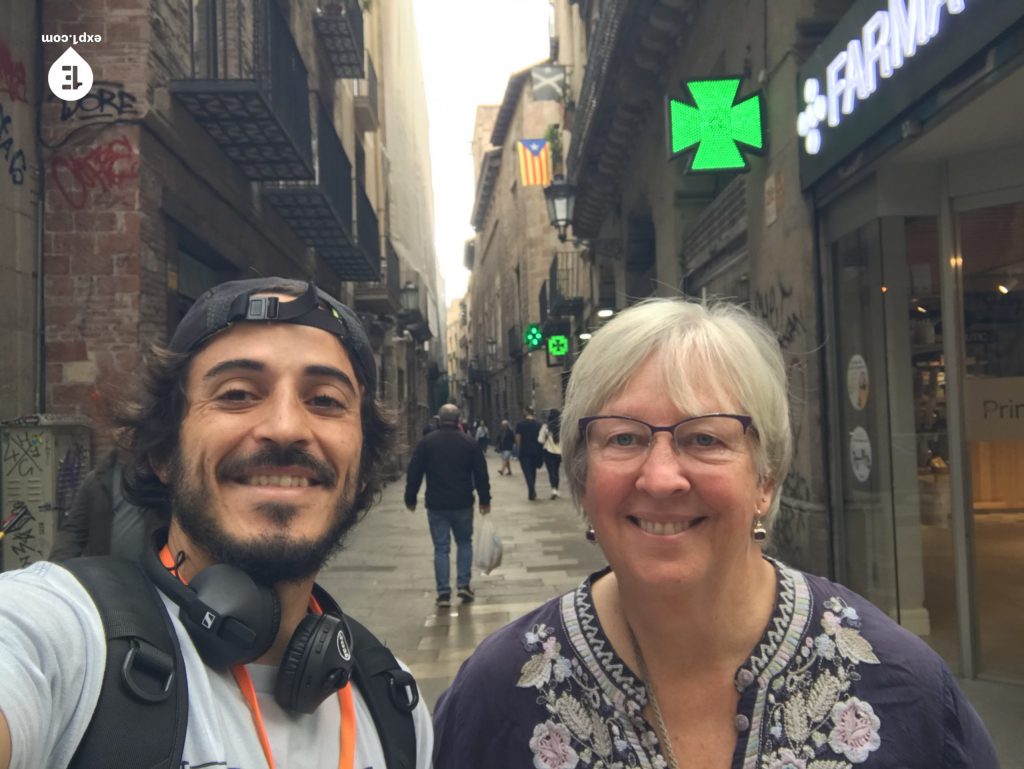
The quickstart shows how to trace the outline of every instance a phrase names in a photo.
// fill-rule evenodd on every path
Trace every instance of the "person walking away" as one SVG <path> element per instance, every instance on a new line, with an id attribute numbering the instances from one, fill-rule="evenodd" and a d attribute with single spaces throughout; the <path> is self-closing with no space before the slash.
<path id="1" fill-rule="evenodd" d="M 532 501 L 536 500 L 535 482 L 537 469 L 541 466 L 543 459 L 542 447 L 538 440 L 541 424 L 535 417 L 534 410 L 530 407 L 526 407 L 523 412 L 524 417 L 515 427 L 515 440 L 519 461 L 528 490 L 528 499 Z"/>
<path id="2" fill-rule="evenodd" d="M 560 435 L 560 413 L 558 409 L 552 408 L 548 413 L 546 421 L 541 428 L 538 439 L 542 446 L 543 458 L 548 474 L 552 500 L 559 497 L 559 475 L 561 460 Z"/>
<path id="3" fill-rule="evenodd" d="M 409 709 L 400 713 L 375 694 L 379 679 L 358 662 L 370 636 L 314 580 L 377 496 L 396 429 L 376 402 L 377 376 L 372 346 L 356 313 L 310 282 L 268 277 L 223 283 L 205 292 L 185 314 L 168 344 L 146 357 L 134 394 L 129 390 L 109 410 L 122 449 L 128 454 L 125 487 L 132 503 L 158 514 L 165 528 L 153 533 L 140 567 L 124 559 L 80 559 L 64 564 L 41 562 L 0 575 L 0 769 L 80 766 L 363 767 L 407 764 L 422 769 L 431 766 L 432 734 L 426 706 L 406 670 L 392 660 L 384 664 L 389 674 L 409 682 L 390 686 Z M 413 731 L 412 752 L 387 758 L 399 743 L 388 731 L 396 716 Z M 130 650 L 119 629 L 130 637 L 140 626 L 160 647 L 132 636 Z M 128 712 L 138 718 L 126 729 L 110 722 Z M 153 715 L 165 714 L 168 691 L 173 693 L 170 723 Z M 156 623 L 136 619 L 153 614 Z"/>
<path id="4" fill-rule="evenodd" d="M 500 453 L 502 460 L 502 465 L 499 470 L 499 474 L 504 475 L 512 475 L 510 463 L 515 446 L 515 435 L 508 420 L 504 418 L 501 423 L 501 427 L 496 440 L 496 448 Z"/>
<path id="5" fill-rule="evenodd" d="M 480 419 L 475 432 L 475 437 L 483 454 L 486 455 L 489 441 L 489 431 L 484 421 Z"/>
<path id="6" fill-rule="evenodd" d="M 624 310 L 595 333 L 575 363 L 564 401 L 562 446 L 570 492 L 591 526 L 609 567 L 584 578 L 582 584 L 497 630 L 478 646 L 434 707 L 436 768 L 486 769 L 626 767 L 768 769 L 997 768 L 998 762 L 988 733 L 941 657 L 921 639 L 847 587 L 796 569 L 763 554 L 793 453 L 785 361 L 773 330 L 739 306 L 656 298 Z"/>
<path id="7" fill-rule="evenodd" d="M 425 502 L 430 532 L 434 547 L 434 567 L 436 587 L 436 605 L 441 608 L 451 606 L 450 557 L 451 540 L 454 535 L 456 546 L 456 578 L 457 594 L 464 603 L 473 601 L 476 597 L 471 584 L 474 488 L 478 496 L 481 515 L 489 514 L 491 498 L 487 465 L 479 445 L 459 429 L 459 408 L 452 404 L 445 404 L 438 412 L 439 429 L 421 439 L 414 452 L 408 468 L 405 493 L 405 505 L 410 512 L 415 512 L 419 488 L 425 476 L 426 480 Z"/>

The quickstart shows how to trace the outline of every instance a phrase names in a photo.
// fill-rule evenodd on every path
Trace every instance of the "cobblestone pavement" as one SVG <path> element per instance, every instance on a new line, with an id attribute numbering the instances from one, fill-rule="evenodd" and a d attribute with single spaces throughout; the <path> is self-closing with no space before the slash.
<path id="1" fill-rule="evenodd" d="M 491 515 L 504 544 L 503 564 L 488 576 L 474 570 L 472 583 L 477 597 L 473 604 L 460 604 L 455 595 L 451 609 L 436 609 L 434 603 L 433 552 L 421 488 L 416 511 L 409 513 L 403 505 L 404 477 L 386 486 L 382 500 L 354 530 L 344 550 L 321 575 L 320 582 L 336 597 L 346 612 L 365 623 L 411 668 L 429 705 L 433 704 L 468 656 L 486 636 L 537 605 L 578 585 L 586 575 L 606 565 L 599 550 L 584 539 L 584 525 L 566 496 L 551 500 L 546 470 L 538 472 L 538 502 L 528 502 L 525 483 L 515 461 L 512 477 L 498 475 L 500 460 L 491 452 L 487 453 L 493 498 Z M 452 580 L 455 573 L 453 543 Z"/>
<path id="2" fill-rule="evenodd" d="M 544 601 L 575 587 L 586 575 L 605 565 L 600 550 L 585 540 L 583 523 L 566 496 L 550 500 L 546 471 L 538 472 L 538 502 L 527 502 L 525 485 L 516 462 L 513 477 L 498 476 L 499 461 L 493 452 L 488 454 L 493 500 L 492 516 L 504 543 L 503 565 L 489 576 L 474 571 L 473 584 L 478 599 L 472 604 L 460 604 L 456 598 L 450 609 L 434 608 L 433 552 L 421 490 L 416 513 L 409 513 L 403 505 L 404 477 L 388 485 L 381 501 L 353 532 L 345 549 L 321 575 L 320 582 L 338 599 L 345 611 L 371 627 L 411 669 L 430 708 L 448 685 L 462 663 L 484 637 Z M 1003 769 L 1024 769 L 1024 687 L 984 681 L 960 682 L 995 738 Z M 454 581 L 454 548 L 451 573 Z"/>

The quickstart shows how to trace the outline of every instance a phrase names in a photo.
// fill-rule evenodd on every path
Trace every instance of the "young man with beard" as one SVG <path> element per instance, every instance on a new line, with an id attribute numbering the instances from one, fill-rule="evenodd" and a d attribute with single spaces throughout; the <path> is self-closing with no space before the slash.
<path id="1" fill-rule="evenodd" d="M 379 491 L 381 461 L 391 445 L 394 430 L 374 401 L 377 369 L 365 332 L 354 312 L 310 284 L 277 278 L 226 282 L 203 295 L 183 319 L 166 350 L 154 355 L 144 374 L 139 400 L 114 408 L 132 463 L 128 486 L 135 503 L 164 514 L 168 528 L 158 533 L 144 558 L 147 576 L 155 582 L 181 651 L 187 688 L 187 722 L 180 766 L 384 768 L 385 750 L 367 695 L 352 683 L 339 689 L 353 636 L 338 608 L 313 581 Z M 0 576 L 0 768 L 66 767 L 87 734 L 103 685 L 108 635 L 95 602 L 72 573 L 51 562 Z M 414 708 L 416 768 L 429 767 L 432 735 L 423 701 Z M 126 746 L 153 738 L 124 726 Z"/>

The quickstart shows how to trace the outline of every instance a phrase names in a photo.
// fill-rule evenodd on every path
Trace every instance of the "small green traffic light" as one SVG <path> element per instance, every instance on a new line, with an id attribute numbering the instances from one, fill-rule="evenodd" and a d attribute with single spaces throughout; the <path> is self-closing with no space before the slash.
<path id="1" fill-rule="evenodd" d="M 524 333 L 524 341 L 528 348 L 532 350 L 540 348 L 544 340 L 543 332 L 539 324 L 528 324 Z"/>
<path id="2" fill-rule="evenodd" d="M 690 166 L 691 171 L 712 171 L 745 170 L 749 166 L 739 144 L 758 152 L 764 148 L 763 112 L 760 92 L 735 104 L 740 82 L 740 78 L 690 80 L 684 84 L 692 95 L 693 105 L 672 98 L 668 98 L 668 111 L 671 158 L 697 147 Z"/>
<path id="3" fill-rule="evenodd" d="M 547 344 L 549 354 L 554 357 L 563 357 L 568 353 L 569 347 L 568 339 L 565 335 L 559 334 L 550 336 Z"/>

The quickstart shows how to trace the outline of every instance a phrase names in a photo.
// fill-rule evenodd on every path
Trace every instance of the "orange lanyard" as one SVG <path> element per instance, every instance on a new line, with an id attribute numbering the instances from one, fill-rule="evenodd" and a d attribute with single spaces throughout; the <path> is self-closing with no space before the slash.
<path id="1" fill-rule="evenodd" d="M 339 769 L 352 769 L 354 765 L 356 736 L 356 716 L 351 684 L 346 684 L 338 693 L 341 718 L 339 749 Z M 266 758 L 269 769 L 276 769 L 268 736 L 266 732 L 252 679 L 244 665 L 232 666 L 232 672 L 250 711 L 260 744 Z M 166 544 L 159 553 L 161 562 L 169 569 L 173 569 L 174 560 Z M 322 613 L 322 609 L 311 595 L 310 606 L 315 613 Z M 173 573 L 185 584 L 184 580 L 174 571 Z"/>

